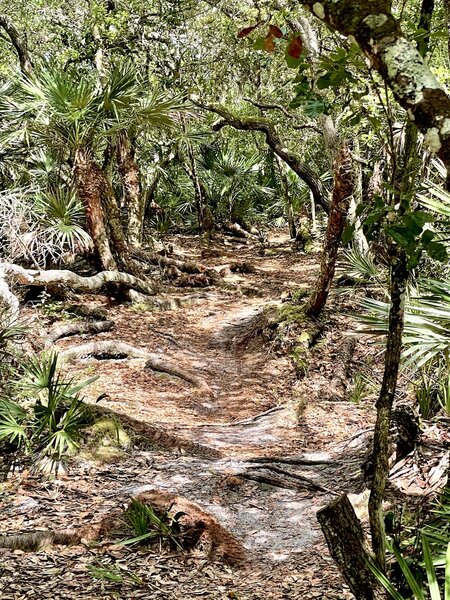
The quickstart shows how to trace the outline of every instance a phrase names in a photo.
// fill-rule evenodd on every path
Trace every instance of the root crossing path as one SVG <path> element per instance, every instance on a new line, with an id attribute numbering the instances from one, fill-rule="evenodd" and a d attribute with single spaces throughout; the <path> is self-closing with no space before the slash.
<path id="1" fill-rule="evenodd" d="M 317 510 L 343 490 L 350 490 L 355 467 L 342 456 L 342 441 L 358 432 L 361 423 L 354 405 L 336 404 L 336 409 L 319 398 L 298 398 L 297 377 L 290 357 L 278 351 L 261 331 L 267 327 L 269 313 L 278 310 L 287 292 L 312 286 L 317 268 L 317 256 L 293 254 L 281 240 L 273 240 L 270 255 L 261 256 L 247 244 L 219 242 L 211 258 L 201 256 L 202 263 L 218 268 L 236 259 L 236 254 L 252 266 L 251 273 L 230 273 L 225 279 L 226 286 L 195 295 L 186 303 L 181 292 L 175 309 L 151 311 L 144 306 L 107 306 L 108 316 L 115 326 L 104 332 L 56 340 L 55 344 L 62 353 L 88 342 L 118 342 L 141 351 L 127 356 L 78 357 L 65 364 L 65 369 L 79 380 L 94 373 L 100 376 L 89 391 L 91 401 L 105 393 L 96 410 L 117 416 L 127 431 L 134 431 L 133 446 L 122 453 L 95 459 L 87 451 L 75 460 L 68 473 L 49 483 L 32 477 L 7 504 L 2 530 L 25 532 L 50 527 L 84 526 L 103 519 L 134 495 L 158 491 L 178 494 L 200 505 L 245 548 L 246 562 L 238 567 L 209 562 L 201 555 L 191 555 L 184 562 L 170 553 L 145 554 L 103 545 L 101 552 L 77 546 L 40 553 L 37 563 L 30 554 L 1 554 L 11 573 L 20 568 L 23 576 L 20 583 L 8 579 L 8 572 L 1 574 L 6 586 L 2 598 L 19 597 L 33 589 L 37 598 L 56 598 L 38 575 L 38 567 L 54 568 L 53 579 L 63 588 L 73 574 L 72 589 L 61 598 L 211 598 L 268 599 L 351 598 L 329 557 L 315 516 Z M 179 253 L 187 259 L 200 259 L 199 239 L 177 239 Z M 165 375 L 145 366 L 148 353 L 178 367 Z M 93 562 L 99 569 L 119 569 L 120 582 L 91 576 Z M 192 373 L 208 386 L 195 386 L 189 381 L 175 376 L 177 371 Z M 102 296 L 79 297 L 79 301 L 105 306 Z M 304 409 L 300 417 L 297 410 L 300 400 Z M 30 575 L 26 584 L 24 570 Z"/>

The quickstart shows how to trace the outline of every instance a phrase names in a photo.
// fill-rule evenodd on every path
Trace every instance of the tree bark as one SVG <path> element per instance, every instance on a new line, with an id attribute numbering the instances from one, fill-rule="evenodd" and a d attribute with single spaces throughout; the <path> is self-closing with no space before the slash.
<path id="1" fill-rule="evenodd" d="M 42 271 L 25 269 L 17 265 L 6 263 L 0 263 L 0 273 L 8 284 L 16 282 L 21 285 L 45 287 L 57 289 L 70 289 L 78 292 L 93 293 L 97 293 L 106 285 L 111 285 L 120 288 L 133 289 L 141 293 L 148 295 L 155 295 L 157 292 L 156 287 L 150 283 L 127 273 L 123 273 L 116 271 L 104 271 L 90 277 L 84 277 L 68 270 L 56 270 Z"/>
<path id="2" fill-rule="evenodd" d="M 352 36 L 360 46 L 372 64 L 392 91 L 397 101 L 408 113 L 409 117 L 424 135 L 425 142 L 441 159 L 447 168 L 447 189 L 450 185 L 450 99 L 431 71 L 416 45 L 405 37 L 398 22 L 391 14 L 391 0 L 323 0 L 319 2 L 312 0 L 300 0 L 300 4 L 308 6 L 315 16 L 332 28 L 347 36 Z"/>
<path id="3" fill-rule="evenodd" d="M 400 361 L 404 318 L 404 303 L 408 276 L 407 261 L 404 251 L 399 249 L 397 258 L 393 260 L 391 271 L 391 306 L 389 316 L 389 328 L 385 358 L 385 365 L 383 379 L 379 397 L 376 405 L 377 411 L 373 448 L 373 462 L 374 476 L 369 501 L 369 513 L 373 547 L 378 565 L 381 570 L 385 571 L 385 536 L 382 504 L 389 471 L 389 451 L 388 442 L 392 410 Z"/>
<path id="4" fill-rule="evenodd" d="M 26 37 L 25 35 L 21 35 L 12 22 L 6 15 L 0 15 L 0 26 L 7 34 L 18 56 L 21 70 L 26 75 L 30 75 L 32 71 L 32 62 L 28 51 Z"/>
<path id="5" fill-rule="evenodd" d="M 74 178 L 77 191 L 80 198 L 85 208 L 87 227 L 93 241 L 98 260 L 102 269 L 108 271 L 113 271 L 118 269 L 110 247 L 102 204 L 103 180 L 103 174 L 88 150 L 83 149 L 79 149 L 75 155 Z"/>
<path id="6" fill-rule="evenodd" d="M 277 164 L 282 185 L 285 202 L 286 217 L 288 222 L 290 238 L 295 239 L 297 234 L 291 197 L 289 193 L 289 188 L 288 179 L 286 174 L 283 170 L 282 166 L 278 158 Z"/>
<path id="7" fill-rule="evenodd" d="M 268 119 L 253 117 L 250 118 L 233 114 L 220 105 L 207 105 L 195 101 L 194 103 L 201 108 L 217 114 L 223 118 L 215 123 L 212 127 L 214 131 L 219 131 L 226 126 L 230 126 L 238 130 L 247 131 L 259 131 L 264 133 L 267 145 L 271 148 L 276 155 L 280 158 L 307 184 L 313 195 L 316 203 L 328 214 L 329 206 L 326 196 L 327 195 L 318 175 L 314 173 L 310 167 L 301 161 L 300 157 L 283 146 L 274 126 Z"/>
<path id="8" fill-rule="evenodd" d="M 347 496 L 343 495 L 335 500 L 317 513 L 317 517 L 328 545 L 331 554 L 350 589 L 358 600 L 385 600 L 387 596 L 368 567 L 368 562 L 372 559 L 370 555 L 361 525 Z"/>
<path id="9" fill-rule="evenodd" d="M 126 236 L 128 244 L 131 246 L 139 247 L 142 241 L 144 210 L 144 199 L 142 195 L 140 171 L 135 159 L 131 142 L 126 132 L 121 132 L 117 146 L 117 161 L 119 173 L 121 177 L 124 194 L 124 200 L 127 211 L 127 223 Z"/>
<path id="10" fill-rule="evenodd" d="M 326 234 L 321 260 L 320 271 L 314 291 L 305 308 L 305 314 L 316 319 L 321 313 L 325 305 L 334 275 L 338 250 L 341 242 L 341 237 L 344 227 L 351 197 L 354 191 L 354 180 L 351 155 L 346 144 L 342 143 L 336 155 L 334 169 L 334 184 Z"/>

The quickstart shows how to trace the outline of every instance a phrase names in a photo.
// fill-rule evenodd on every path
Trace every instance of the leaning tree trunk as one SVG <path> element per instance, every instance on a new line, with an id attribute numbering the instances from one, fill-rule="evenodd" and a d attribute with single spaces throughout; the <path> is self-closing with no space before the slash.
<path id="1" fill-rule="evenodd" d="M 117 161 L 119 173 L 122 181 L 124 196 L 124 200 L 127 211 L 127 226 L 126 235 L 127 241 L 130 246 L 140 247 L 142 241 L 144 210 L 144 199 L 142 194 L 140 172 L 134 156 L 134 152 L 130 140 L 125 132 L 121 132 L 117 147 Z"/>
<path id="2" fill-rule="evenodd" d="M 334 275 L 338 251 L 351 197 L 354 190 L 354 181 L 351 156 L 347 145 L 342 143 L 336 155 L 334 167 L 334 185 L 324 246 L 322 253 L 320 271 L 314 291 L 305 308 L 305 314 L 316 319 L 321 313 L 325 305 Z"/>
<path id="3" fill-rule="evenodd" d="M 117 266 L 110 247 L 102 203 L 103 185 L 104 183 L 101 170 L 95 162 L 89 150 L 83 149 L 79 149 L 75 155 L 74 178 L 77 191 L 80 198 L 84 205 L 88 231 L 92 238 L 98 261 L 102 270 L 111 271 L 117 270 Z"/>

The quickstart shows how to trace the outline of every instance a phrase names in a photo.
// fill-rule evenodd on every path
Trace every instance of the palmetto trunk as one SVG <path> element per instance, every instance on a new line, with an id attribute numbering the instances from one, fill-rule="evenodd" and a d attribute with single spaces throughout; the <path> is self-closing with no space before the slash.
<path id="1" fill-rule="evenodd" d="M 142 239 L 144 212 L 144 200 L 141 187 L 141 181 L 139 168 L 136 162 L 132 146 L 127 134 L 124 132 L 120 135 L 117 147 L 117 160 L 118 168 L 122 181 L 125 205 L 127 209 L 128 221 L 126 233 L 127 243 L 132 246 L 138 247 L 142 244 Z"/>
<path id="2" fill-rule="evenodd" d="M 351 197 L 354 191 L 354 176 L 350 152 L 346 144 L 342 143 L 336 155 L 334 167 L 334 186 L 328 219 L 328 223 L 321 261 L 319 276 L 314 290 L 305 310 L 306 314 L 312 317 L 318 317 L 324 308 L 334 275 L 337 256 L 343 230 L 345 224 Z"/>
<path id="3" fill-rule="evenodd" d="M 86 215 L 87 227 L 92 239 L 99 263 L 102 269 L 108 271 L 117 270 L 117 266 L 112 253 L 109 241 L 102 202 L 103 189 L 104 185 L 104 175 L 99 167 L 95 162 L 89 150 L 83 149 L 79 149 L 75 154 L 74 176 L 76 188 L 79 196 L 84 205 Z"/>

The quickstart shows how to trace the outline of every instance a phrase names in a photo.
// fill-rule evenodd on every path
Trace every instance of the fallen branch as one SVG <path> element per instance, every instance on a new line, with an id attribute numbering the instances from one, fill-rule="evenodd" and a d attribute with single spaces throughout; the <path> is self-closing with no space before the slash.
<path id="1" fill-rule="evenodd" d="M 89 277 L 84 277 L 68 270 L 54 270 L 44 271 L 25 269 L 17 265 L 9 263 L 0 263 L 0 274 L 3 273 L 3 278 L 8 284 L 15 283 L 28 286 L 39 286 L 57 290 L 63 289 L 67 288 L 78 292 L 93 293 L 99 292 L 105 285 L 112 285 L 118 288 L 133 289 L 141 293 L 148 295 L 156 295 L 156 287 L 145 281 L 127 273 L 112 271 L 104 271 Z"/>
<path id="2" fill-rule="evenodd" d="M 107 340 L 105 341 L 95 342 L 72 347 L 60 353 L 59 356 L 66 360 L 71 360 L 88 356 L 104 358 L 136 358 L 146 360 L 145 368 L 175 376 L 192 384 L 210 396 L 214 396 L 214 393 L 206 382 L 192 373 L 185 370 L 156 354 L 150 353 L 146 351 L 121 342 L 117 342 L 113 340 Z"/>
<path id="3" fill-rule="evenodd" d="M 94 334 L 111 330 L 115 322 L 106 320 L 102 321 L 73 323 L 59 326 L 50 331 L 46 338 L 52 343 L 61 338 L 74 335 L 89 334 Z"/>

